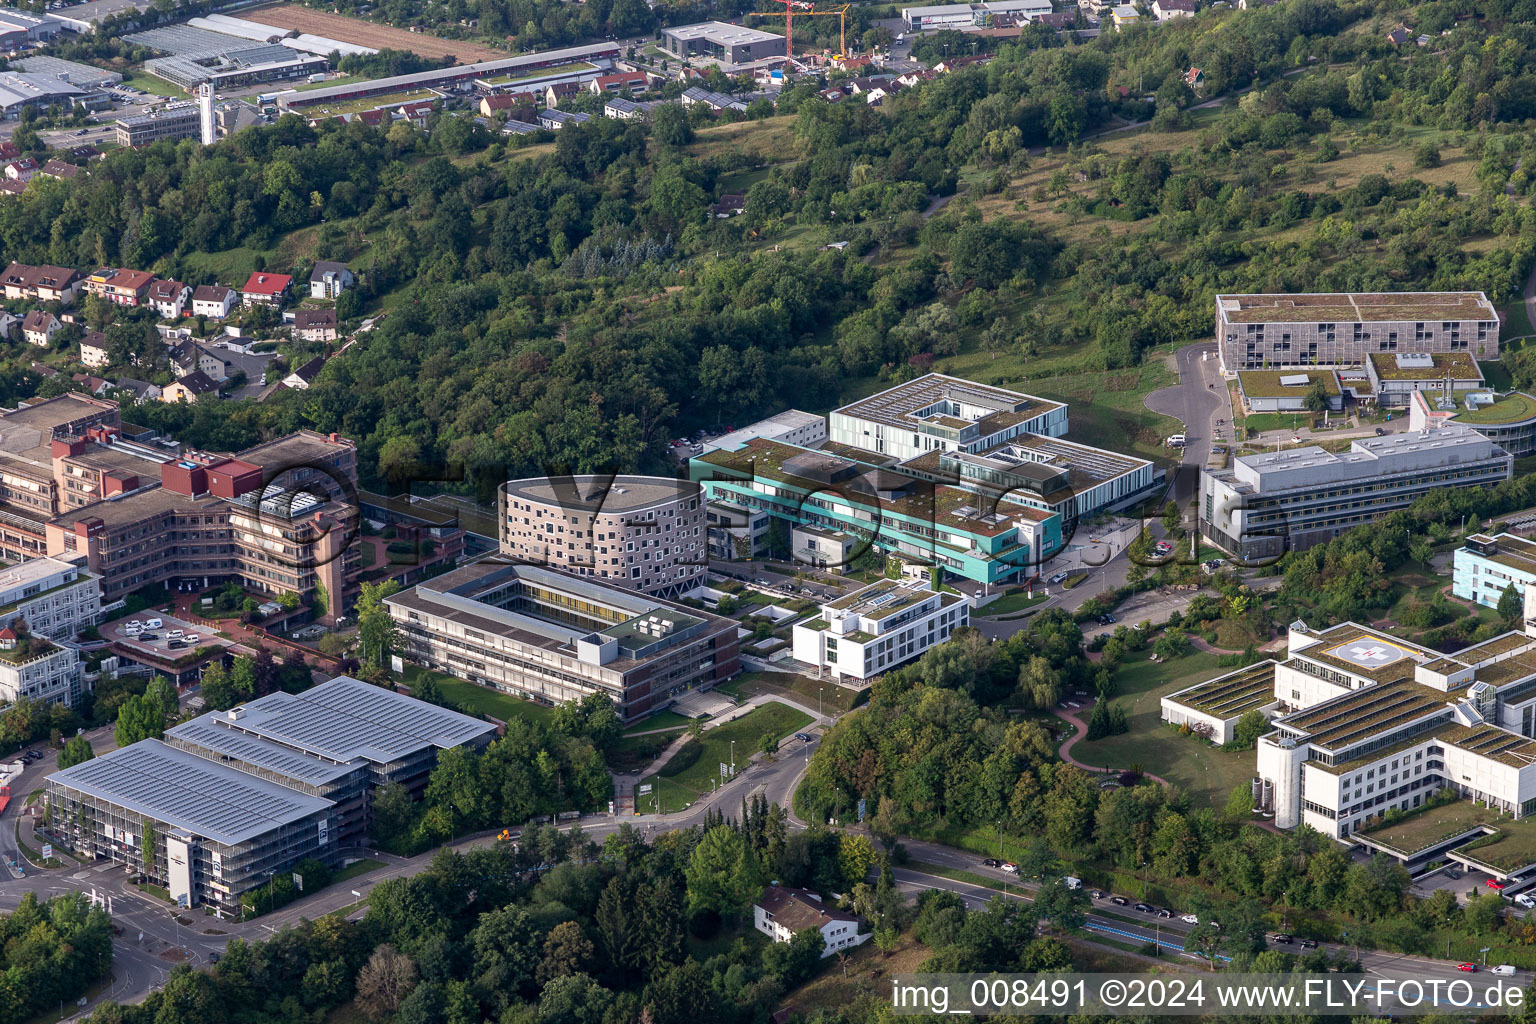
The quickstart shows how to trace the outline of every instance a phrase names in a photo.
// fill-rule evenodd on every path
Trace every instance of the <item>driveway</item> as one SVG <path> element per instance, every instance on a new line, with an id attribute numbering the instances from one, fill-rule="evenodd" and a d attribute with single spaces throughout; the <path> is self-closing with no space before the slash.
<path id="1" fill-rule="evenodd" d="M 1181 463 L 1173 472 L 1171 496 L 1182 508 L 1198 491 L 1200 473 L 1207 461 L 1219 426 L 1224 439 L 1230 435 L 1231 413 L 1230 396 L 1220 372 L 1215 342 L 1204 342 L 1186 346 L 1176 351 L 1175 360 L 1180 384 L 1152 392 L 1144 401 L 1152 411 L 1173 417 L 1183 423 L 1186 440 Z M 1219 425 L 1218 418 L 1226 422 Z"/>

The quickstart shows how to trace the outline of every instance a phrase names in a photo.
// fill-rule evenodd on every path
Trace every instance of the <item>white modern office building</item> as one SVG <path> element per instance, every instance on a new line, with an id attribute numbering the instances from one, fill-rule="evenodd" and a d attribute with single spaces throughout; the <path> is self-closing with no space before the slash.
<path id="1" fill-rule="evenodd" d="M 995 15 L 1006 14 L 1020 20 L 1032 20 L 1052 11 L 1053 7 L 1049 0 L 992 0 L 971 4 L 950 4 L 906 7 L 901 12 L 907 31 L 933 31 L 945 29 L 962 30 L 985 27 Z"/>
<path id="2" fill-rule="evenodd" d="M 1355 439 L 1347 452 L 1335 454 L 1314 446 L 1235 458 L 1228 469 L 1202 471 L 1199 518 L 1203 535 L 1223 549 L 1243 559 L 1275 558 L 1288 549 L 1302 549 L 1328 540 L 1351 527 L 1368 523 L 1437 489 L 1492 485 L 1511 477 L 1513 457 L 1472 428 L 1452 422 L 1437 430 Z"/>
<path id="3" fill-rule="evenodd" d="M 1060 403 L 932 372 L 835 410 L 829 415 L 828 438 L 833 442 L 901 461 L 935 451 L 981 452 L 1028 433 L 1060 438 L 1067 430 L 1067 407 Z"/>
<path id="4" fill-rule="evenodd" d="M 1507 588 L 1512 585 L 1523 595 L 1527 587 L 1536 585 L 1536 542 L 1507 532 L 1493 536 L 1479 534 L 1469 537 L 1464 546 L 1455 550 L 1453 564 L 1453 595 L 1487 607 L 1496 607 Z"/>
<path id="5" fill-rule="evenodd" d="M 721 449 L 731 452 L 752 439 L 765 439 L 807 448 L 819 447 L 827 438 L 827 418 L 821 415 L 790 409 L 703 443 L 706 452 Z"/>
<path id="6" fill-rule="evenodd" d="M 79 632 L 100 622 L 102 613 L 99 579 L 74 563 L 51 557 L 42 557 L 25 561 L 0 571 L 0 625 L 10 625 L 20 618 L 31 632 L 56 639 L 74 640 Z"/>
<path id="7" fill-rule="evenodd" d="M 1387 811 L 1410 812 L 1440 790 L 1449 789 L 1492 810 L 1520 819 L 1536 810 L 1536 639 L 1523 632 L 1507 633 L 1448 656 L 1352 622 L 1318 631 L 1296 622 L 1289 633 L 1290 656 L 1274 669 L 1274 731 L 1259 739 L 1255 793 L 1280 828 L 1306 826 L 1340 839 L 1378 823 Z"/>
<path id="8" fill-rule="evenodd" d="M 884 580 L 822 605 L 819 618 L 792 627 L 792 654 L 796 661 L 819 668 L 835 679 L 861 683 L 924 654 L 928 649 L 947 640 L 954 630 L 969 623 L 969 604 L 959 594 L 934 591 L 928 584 Z"/>

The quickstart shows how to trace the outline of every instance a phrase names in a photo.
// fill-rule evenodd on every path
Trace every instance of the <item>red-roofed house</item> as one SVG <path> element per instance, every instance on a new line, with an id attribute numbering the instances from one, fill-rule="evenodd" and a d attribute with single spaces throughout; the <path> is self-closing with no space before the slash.
<path id="1" fill-rule="evenodd" d="M 430 101 L 417 101 L 404 104 L 398 108 L 398 114 L 418 128 L 425 129 L 435 109 L 434 103 Z"/>
<path id="2" fill-rule="evenodd" d="M 251 306 L 260 304 L 280 308 L 285 303 L 292 278 L 288 275 L 253 272 L 240 292 L 246 305 Z"/>
<path id="3" fill-rule="evenodd" d="M 600 76 L 588 83 L 587 89 L 596 95 L 637 95 L 646 91 L 649 86 L 649 78 L 644 72 L 624 72 Z"/>
<path id="4" fill-rule="evenodd" d="M 35 159 L 28 156 L 8 162 L 3 169 L 6 178 L 23 182 L 28 182 L 40 170 L 40 166 Z"/>
<path id="5" fill-rule="evenodd" d="M 151 283 L 147 293 L 148 300 L 162 318 L 179 318 L 185 309 L 192 293 L 192 289 L 184 283 L 173 280 L 156 279 Z"/>
<path id="6" fill-rule="evenodd" d="M 99 269 L 88 276 L 82 286 L 85 291 L 117 304 L 137 307 L 143 303 L 149 286 L 154 279 L 152 274 L 142 271 L 109 267 Z"/>
<path id="7" fill-rule="evenodd" d="M 0 628 L 0 649 L 7 650 L 13 650 L 17 646 L 18 636 L 16 632 L 9 627 Z"/>

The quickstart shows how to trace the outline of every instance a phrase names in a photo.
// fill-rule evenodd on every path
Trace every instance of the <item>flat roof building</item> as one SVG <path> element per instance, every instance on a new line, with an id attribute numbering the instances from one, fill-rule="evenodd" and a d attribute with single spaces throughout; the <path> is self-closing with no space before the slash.
<path id="1" fill-rule="evenodd" d="M 1457 392 L 1486 389 L 1483 374 L 1470 353 L 1463 351 L 1450 352 L 1383 352 L 1369 353 L 1364 367 L 1377 403 L 1387 407 L 1402 407 L 1410 404 L 1410 397 L 1417 392 L 1440 392 L 1453 395 Z"/>
<path id="2" fill-rule="evenodd" d="M 1438 430 L 1355 439 L 1348 451 L 1336 454 L 1315 446 L 1237 457 L 1227 469 L 1202 470 L 1199 517 L 1203 535 L 1225 550 L 1244 559 L 1275 559 L 1286 549 L 1302 549 L 1326 541 L 1355 526 L 1371 522 L 1437 489 L 1492 485 L 1511 477 L 1513 456 L 1469 427 L 1452 423 Z"/>
<path id="3" fill-rule="evenodd" d="M 626 722 L 662 708 L 686 691 L 707 688 L 740 672 L 736 622 L 598 580 L 495 558 L 464 566 L 386 599 L 386 606 L 405 639 L 405 659 L 481 685 L 551 706 L 598 692 L 608 696 Z"/>
<path id="4" fill-rule="evenodd" d="M 200 114 L 196 104 L 169 105 L 156 112 L 118 118 L 115 123 L 117 145 L 124 147 L 136 147 L 150 144 L 157 141 L 198 137 L 200 129 Z"/>
<path id="5" fill-rule="evenodd" d="M 674 597 L 690 593 L 702 583 L 707 560 L 707 541 L 704 503 L 698 483 L 664 477 L 626 475 L 609 477 L 591 474 L 567 477 L 519 479 L 503 483 L 498 493 L 500 552 L 517 561 L 547 566 L 659 596 Z"/>
<path id="6" fill-rule="evenodd" d="M 1315 384 L 1322 387 L 1328 410 L 1341 411 L 1343 404 L 1343 394 L 1337 373 L 1331 370 L 1289 371 L 1242 371 L 1237 374 L 1239 390 L 1245 405 L 1250 412 L 1306 412 L 1306 401 Z"/>
<path id="7" fill-rule="evenodd" d="M 46 797 L 51 814 L 51 837 L 87 860 L 102 858 L 125 864 L 141 875 L 166 887 L 172 897 L 189 907 L 210 906 L 221 916 L 240 914 L 242 896 L 308 856 L 333 862 L 336 855 L 334 802 L 309 795 L 153 739 L 145 739 L 48 776 Z"/>
<path id="8" fill-rule="evenodd" d="M 906 7 L 901 12 L 907 31 L 934 31 L 944 29 L 980 29 L 990 24 L 994 15 L 1006 14 L 1018 21 L 1033 20 L 1053 11 L 1051 0 L 994 0 L 987 2 Z"/>
<path id="9" fill-rule="evenodd" d="M 830 441 L 902 461 L 934 450 L 976 452 L 1001 444 L 1024 432 L 1059 437 L 1067 432 L 1067 406 L 1057 402 L 941 374 L 930 373 L 832 411 L 827 422 Z"/>
<path id="10" fill-rule="evenodd" d="M 789 409 L 703 443 L 706 452 L 719 449 L 732 450 L 753 439 L 773 440 L 808 448 L 815 448 L 827 439 L 827 417 L 794 409 Z"/>
<path id="11" fill-rule="evenodd" d="M 938 644 L 947 641 L 955 629 L 969 625 L 969 605 L 963 595 L 933 590 L 929 584 L 884 580 L 822 605 L 819 617 L 792 627 L 792 649 L 795 660 L 828 672 L 834 680 L 852 679 L 857 683 L 867 683 L 876 676 L 916 658 Z"/>
<path id="12" fill-rule="evenodd" d="M 1479 361 L 1499 358 L 1499 323 L 1496 311 L 1483 292 L 1411 292 L 1403 293 L 1350 293 L 1217 295 L 1215 336 L 1223 372 L 1296 366 L 1359 366 L 1371 353 L 1466 352 Z"/>
<path id="13" fill-rule="evenodd" d="M 684 60 L 696 55 L 711 59 L 728 69 L 742 68 L 759 61 L 785 57 L 785 36 L 717 21 L 662 28 L 662 48 Z"/>
<path id="14" fill-rule="evenodd" d="M 1510 533 L 1500 533 L 1494 536 L 1475 534 L 1453 553 L 1453 595 L 1495 609 L 1506 589 L 1512 584 L 1522 596 L 1528 587 L 1536 585 L 1536 541 Z"/>

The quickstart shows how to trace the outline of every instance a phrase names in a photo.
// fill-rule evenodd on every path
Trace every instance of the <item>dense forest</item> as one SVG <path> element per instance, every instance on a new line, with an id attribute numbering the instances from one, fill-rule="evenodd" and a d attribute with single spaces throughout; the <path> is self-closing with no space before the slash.
<path id="1" fill-rule="evenodd" d="M 944 75 L 875 107 L 821 102 L 811 81 L 786 90 L 772 116 L 714 129 L 705 114 L 673 111 L 649 125 L 601 118 L 540 145 L 496 140 L 465 117 L 445 113 L 430 132 L 284 119 L 205 150 L 187 142 L 112 153 L 86 177 L 36 183 L 23 199 L 0 206 L 0 243 L 13 259 L 74 265 L 127 264 L 201 283 L 205 254 L 247 246 L 258 259 L 351 259 L 363 273 L 356 303 L 389 309 L 389 318 L 306 392 L 259 406 L 240 402 L 146 413 L 193 444 L 227 448 L 302 426 L 358 439 L 368 484 L 437 477 L 449 488 L 557 467 L 659 469 L 666 440 L 688 425 L 723 425 L 790 405 L 827 409 L 853 389 L 962 358 L 972 377 L 1008 380 L 1135 365 L 1150 346 L 1204 336 L 1216 290 L 1478 288 L 1501 302 L 1514 294 L 1536 250 L 1524 123 L 1536 86 L 1532 30 L 1499 5 L 1425 4 L 1407 11 L 1382 3 L 1297 0 L 1261 10 L 1227 12 L 1068 46 L 1002 45 L 993 63 Z M 1401 18 L 1443 32 L 1434 48 L 1399 55 L 1378 29 Z M 1157 96 L 1152 123 L 1127 146 L 1099 133 L 1148 111 L 1138 92 Z M 1399 162 L 1367 156 L 1391 142 L 1389 123 L 1423 131 Z M 712 196 L 744 186 L 747 212 L 725 221 L 706 216 Z M 1474 169 L 1468 189 L 1444 182 L 1452 158 Z M 1207 74 L 1198 97 L 1180 79 L 1192 62 Z M 19 391 L 28 386 L 19 352 L 4 378 Z M 1335 181 L 1333 166 L 1372 164 Z"/>
<path id="2" fill-rule="evenodd" d="M 64 1001 L 72 1002 L 90 986 L 110 975 L 113 957 L 111 921 L 104 908 L 92 907 L 86 895 L 74 893 L 58 896 L 40 904 L 33 893 L 23 896 L 17 909 L 0 918 L 0 1024 L 17 1024 L 54 1010 Z"/>

